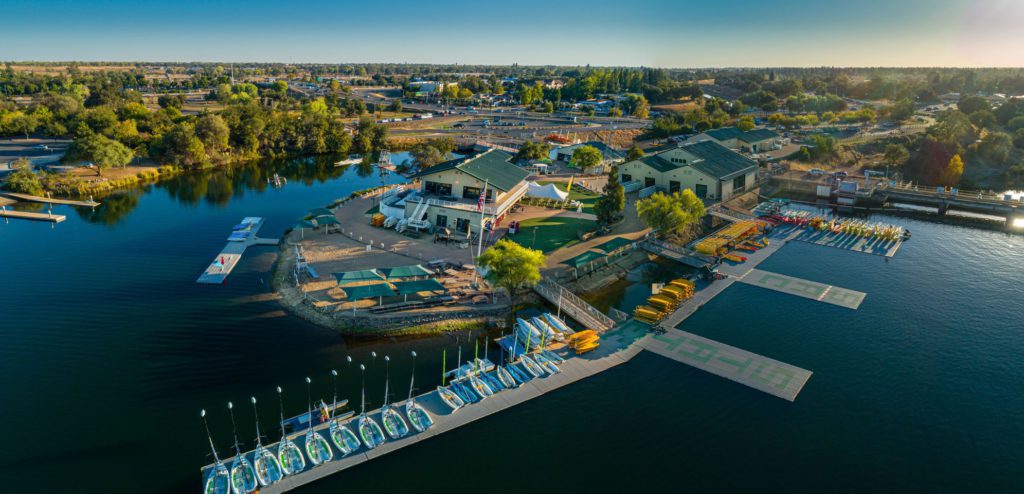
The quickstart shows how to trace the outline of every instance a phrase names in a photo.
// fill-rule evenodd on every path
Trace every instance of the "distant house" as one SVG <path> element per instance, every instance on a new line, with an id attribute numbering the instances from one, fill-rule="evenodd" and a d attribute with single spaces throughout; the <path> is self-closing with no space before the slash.
<path id="1" fill-rule="evenodd" d="M 405 198 L 404 203 L 406 220 L 423 221 L 437 227 L 447 227 L 459 232 L 467 231 L 471 224 L 478 225 L 480 220 L 479 200 L 486 183 L 487 191 L 484 203 L 484 212 L 487 217 L 501 219 L 526 193 L 528 185 L 525 180 L 529 172 L 509 162 L 513 154 L 495 149 L 491 149 L 478 155 L 447 161 L 420 171 L 414 177 L 420 180 L 419 192 Z"/>
<path id="2" fill-rule="evenodd" d="M 712 140 L 727 148 L 745 153 L 755 153 L 772 151 L 780 141 L 780 136 L 773 131 L 766 129 L 755 129 L 748 131 L 743 131 L 735 127 L 723 127 L 716 129 L 712 129 L 700 134 L 686 138 L 683 143 L 694 143 L 708 140 Z"/>
<path id="3" fill-rule="evenodd" d="M 603 173 L 612 165 L 624 161 L 625 157 L 625 153 L 610 147 L 604 143 L 599 141 L 590 141 L 557 148 L 555 151 L 555 159 L 568 163 L 572 160 L 572 156 L 576 149 L 583 146 L 591 146 L 596 148 L 602 153 L 602 160 L 596 169 L 589 170 L 585 170 L 586 172 Z"/>
<path id="4" fill-rule="evenodd" d="M 565 82 L 560 79 L 549 79 L 551 80 L 546 80 L 543 84 L 546 89 L 559 89 L 565 87 Z"/>
<path id="5" fill-rule="evenodd" d="M 576 108 L 583 108 L 588 107 L 593 109 L 594 113 L 607 113 L 611 108 L 613 104 L 612 100 L 602 99 L 592 99 L 590 100 L 581 101 L 575 104 Z"/>
<path id="6" fill-rule="evenodd" d="M 670 145 L 657 148 L 652 153 L 642 158 L 624 163 L 618 167 L 621 182 L 640 181 L 644 187 L 654 187 L 665 192 L 672 193 L 691 188 L 698 197 L 712 201 L 729 199 L 747 190 L 755 184 L 758 167 L 756 162 L 712 140 L 679 145 Z"/>

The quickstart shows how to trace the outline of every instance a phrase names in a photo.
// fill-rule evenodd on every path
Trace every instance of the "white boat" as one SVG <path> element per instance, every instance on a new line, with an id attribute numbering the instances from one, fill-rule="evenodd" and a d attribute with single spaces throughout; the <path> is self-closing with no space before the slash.
<path id="1" fill-rule="evenodd" d="M 365 366 L 361 364 L 360 368 L 363 379 L 361 398 L 361 413 L 358 419 L 358 430 L 363 443 L 368 449 L 373 449 L 386 441 L 384 434 L 380 426 L 370 417 L 365 414 Z"/>
<path id="2" fill-rule="evenodd" d="M 227 402 L 233 428 L 235 455 L 234 459 L 230 468 L 232 493 L 237 494 L 249 494 L 256 490 L 258 486 L 258 481 L 256 477 L 255 471 L 245 455 L 238 440 L 237 429 L 233 413 L 233 402 Z"/>
<path id="3" fill-rule="evenodd" d="M 442 401 L 451 408 L 453 412 L 457 411 L 460 408 L 465 405 L 464 401 L 454 392 L 447 388 L 440 386 L 437 387 L 437 392 Z"/>
<path id="4" fill-rule="evenodd" d="M 498 380 L 507 388 L 512 388 L 518 385 L 516 381 L 512 375 L 504 367 L 498 366 L 495 371 L 495 374 Z"/>
<path id="5" fill-rule="evenodd" d="M 534 361 L 528 356 L 524 355 L 520 358 L 520 362 L 525 369 L 532 375 L 537 378 L 542 377 L 545 373 L 543 369 Z"/>
<path id="6" fill-rule="evenodd" d="M 203 494 L 229 494 L 231 489 L 230 474 L 227 468 L 218 456 L 209 431 L 205 417 L 206 413 L 203 409 L 201 415 L 207 433 L 211 451 L 215 461 L 214 466 L 207 474 L 204 483 Z"/>
<path id="7" fill-rule="evenodd" d="M 561 371 L 557 366 L 543 355 L 539 353 L 532 355 L 533 359 L 547 372 L 552 375 L 556 374 Z"/>
<path id="8" fill-rule="evenodd" d="M 564 334 L 574 334 L 575 332 L 563 321 L 556 316 L 550 313 L 545 313 L 542 315 L 552 328 Z"/>
<path id="9" fill-rule="evenodd" d="M 543 333 L 544 337 L 544 341 L 550 341 L 560 337 L 560 332 L 553 329 L 550 326 L 542 317 L 533 317 L 530 321 L 532 325 Z"/>
<path id="10" fill-rule="evenodd" d="M 336 383 L 338 372 L 332 369 L 332 373 L 334 384 L 334 405 L 331 412 L 332 415 L 329 427 L 329 435 L 337 448 L 345 456 L 359 449 L 361 445 L 357 436 L 339 419 L 333 416 L 337 408 Z"/>
<path id="11" fill-rule="evenodd" d="M 470 376 L 469 381 L 470 387 L 483 399 L 489 396 L 493 395 L 494 391 L 484 382 L 476 376 Z"/>
<path id="12" fill-rule="evenodd" d="M 540 354 L 557 365 L 564 364 L 564 359 L 560 356 L 551 351 L 547 350 L 541 350 Z"/>
<path id="13" fill-rule="evenodd" d="M 361 163 L 363 159 L 361 155 L 350 155 L 348 158 L 335 162 L 335 166 L 338 167 L 357 164 Z"/>
<path id="14" fill-rule="evenodd" d="M 278 445 L 277 452 L 277 456 L 285 475 L 292 475 L 305 470 L 305 460 L 299 448 L 287 435 L 284 426 L 283 399 L 281 398 L 282 392 L 281 388 L 277 386 L 277 391 L 279 395 L 281 426 L 282 437 Z"/>
<path id="15" fill-rule="evenodd" d="M 310 389 L 311 383 L 311 379 L 306 376 L 307 390 L 307 398 L 308 412 L 310 419 L 309 424 L 305 438 L 305 449 L 309 459 L 316 466 L 329 461 L 333 459 L 333 452 L 328 441 L 320 434 L 313 429 L 312 410 Z"/>
<path id="16" fill-rule="evenodd" d="M 274 455 L 261 444 L 261 436 L 259 431 L 260 423 L 256 406 L 256 399 L 252 396 L 251 401 L 253 405 L 256 428 L 256 448 L 253 454 L 253 468 L 261 486 L 265 487 L 273 484 L 282 479 L 284 475 L 280 462 Z"/>
<path id="17" fill-rule="evenodd" d="M 414 350 L 411 354 L 413 361 L 412 370 L 410 380 L 409 393 L 405 405 L 405 411 L 408 418 L 413 427 L 418 432 L 423 432 L 428 429 L 433 425 L 433 421 L 428 412 L 421 406 L 416 403 L 413 396 L 415 372 L 415 364 L 417 355 Z"/>
<path id="18" fill-rule="evenodd" d="M 398 439 L 407 435 L 409 431 L 408 426 L 402 416 L 388 404 L 389 392 L 389 366 L 390 360 L 388 356 L 385 356 L 386 368 L 386 378 L 384 404 L 381 409 L 381 418 L 384 428 L 392 439 Z"/>

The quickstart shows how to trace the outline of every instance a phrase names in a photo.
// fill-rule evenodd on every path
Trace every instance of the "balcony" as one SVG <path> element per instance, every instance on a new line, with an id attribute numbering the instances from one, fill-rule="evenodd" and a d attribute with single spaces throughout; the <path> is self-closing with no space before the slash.
<path id="1" fill-rule="evenodd" d="M 455 198 L 450 196 L 443 196 L 421 192 L 417 195 L 408 197 L 406 203 L 410 203 L 417 204 L 424 201 L 430 206 L 441 207 L 470 212 L 479 212 L 478 207 L 478 201 L 475 199 Z M 509 208 L 525 195 L 528 189 L 528 182 L 522 182 L 515 188 L 497 205 L 493 202 L 485 203 L 484 210 L 484 214 L 488 216 L 499 216 L 507 212 Z"/>

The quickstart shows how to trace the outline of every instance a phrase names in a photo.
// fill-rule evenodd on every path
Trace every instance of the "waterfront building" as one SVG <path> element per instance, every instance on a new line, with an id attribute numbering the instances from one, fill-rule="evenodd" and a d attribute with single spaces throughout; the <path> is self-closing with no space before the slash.
<path id="1" fill-rule="evenodd" d="M 780 137 L 776 132 L 766 129 L 755 129 L 744 131 L 734 127 L 723 127 L 716 129 L 712 129 L 700 134 L 685 139 L 683 143 L 693 143 L 710 140 L 714 141 L 729 149 L 743 153 L 758 153 L 774 150 L 780 143 Z"/>
<path id="2" fill-rule="evenodd" d="M 620 181 L 624 183 L 634 181 L 642 182 L 644 188 L 654 187 L 663 192 L 672 193 L 691 188 L 698 197 L 711 201 L 727 200 L 755 186 L 758 167 L 757 162 L 725 147 L 712 139 L 693 143 L 680 145 L 672 144 L 656 148 L 653 153 L 636 160 L 627 162 L 619 166 Z"/>

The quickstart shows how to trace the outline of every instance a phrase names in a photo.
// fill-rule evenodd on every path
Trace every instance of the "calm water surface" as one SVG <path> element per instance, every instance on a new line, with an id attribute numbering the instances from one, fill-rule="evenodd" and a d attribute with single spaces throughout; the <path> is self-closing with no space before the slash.
<path id="1" fill-rule="evenodd" d="M 857 312 L 737 283 L 683 324 L 684 329 L 814 371 L 814 375 L 793 404 L 653 355 L 642 354 L 627 365 L 304 488 L 301 492 L 379 492 L 382 488 L 448 492 L 454 484 L 496 492 L 609 492 L 625 490 L 814 491 L 1021 492 L 1024 488 L 1024 237 L 895 218 L 883 220 L 908 225 L 915 234 L 894 260 L 800 243 L 788 244 L 760 268 L 867 292 L 868 297 Z M 4 292 L 0 302 L 0 421 L 7 431 L 0 466 L 10 492 L 198 492 L 198 468 L 209 460 L 197 410 L 207 408 L 219 453 L 226 455 L 233 438 L 225 402 L 235 401 L 240 439 L 250 448 L 255 433 L 248 396 L 256 395 L 264 428 L 272 428 L 278 412 L 273 386 L 284 386 L 286 413 L 297 414 L 306 407 L 305 375 L 313 378 L 312 396 L 331 399 L 330 368 L 340 369 L 339 394 L 358 407 L 359 375 L 345 365 L 345 355 L 368 365 L 368 396 L 373 407 L 383 401 L 384 354 L 392 355 L 391 382 L 398 400 L 408 387 L 410 349 L 418 351 L 417 380 L 424 391 L 439 382 L 442 350 L 448 349 L 451 366 L 459 342 L 469 355 L 468 335 L 400 341 L 351 341 L 287 315 L 266 295 L 274 248 L 251 249 L 224 286 L 197 285 L 195 279 L 224 244 L 231 226 L 244 216 L 266 216 L 263 237 L 277 237 L 308 210 L 382 181 L 366 170 L 336 168 L 326 159 L 266 163 L 220 173 L 187 176 L 105 199 L 98 211 L 57 208 L 69 220 L 57 226 L 19 221 L 0 225 L 0 262 Z M 645 284 L 620 285 L 604 301 L 624 308 L 645 298 Z M 290 180 L 283 189 L 268 187 L 265 179 L 276 171 Z"/>

